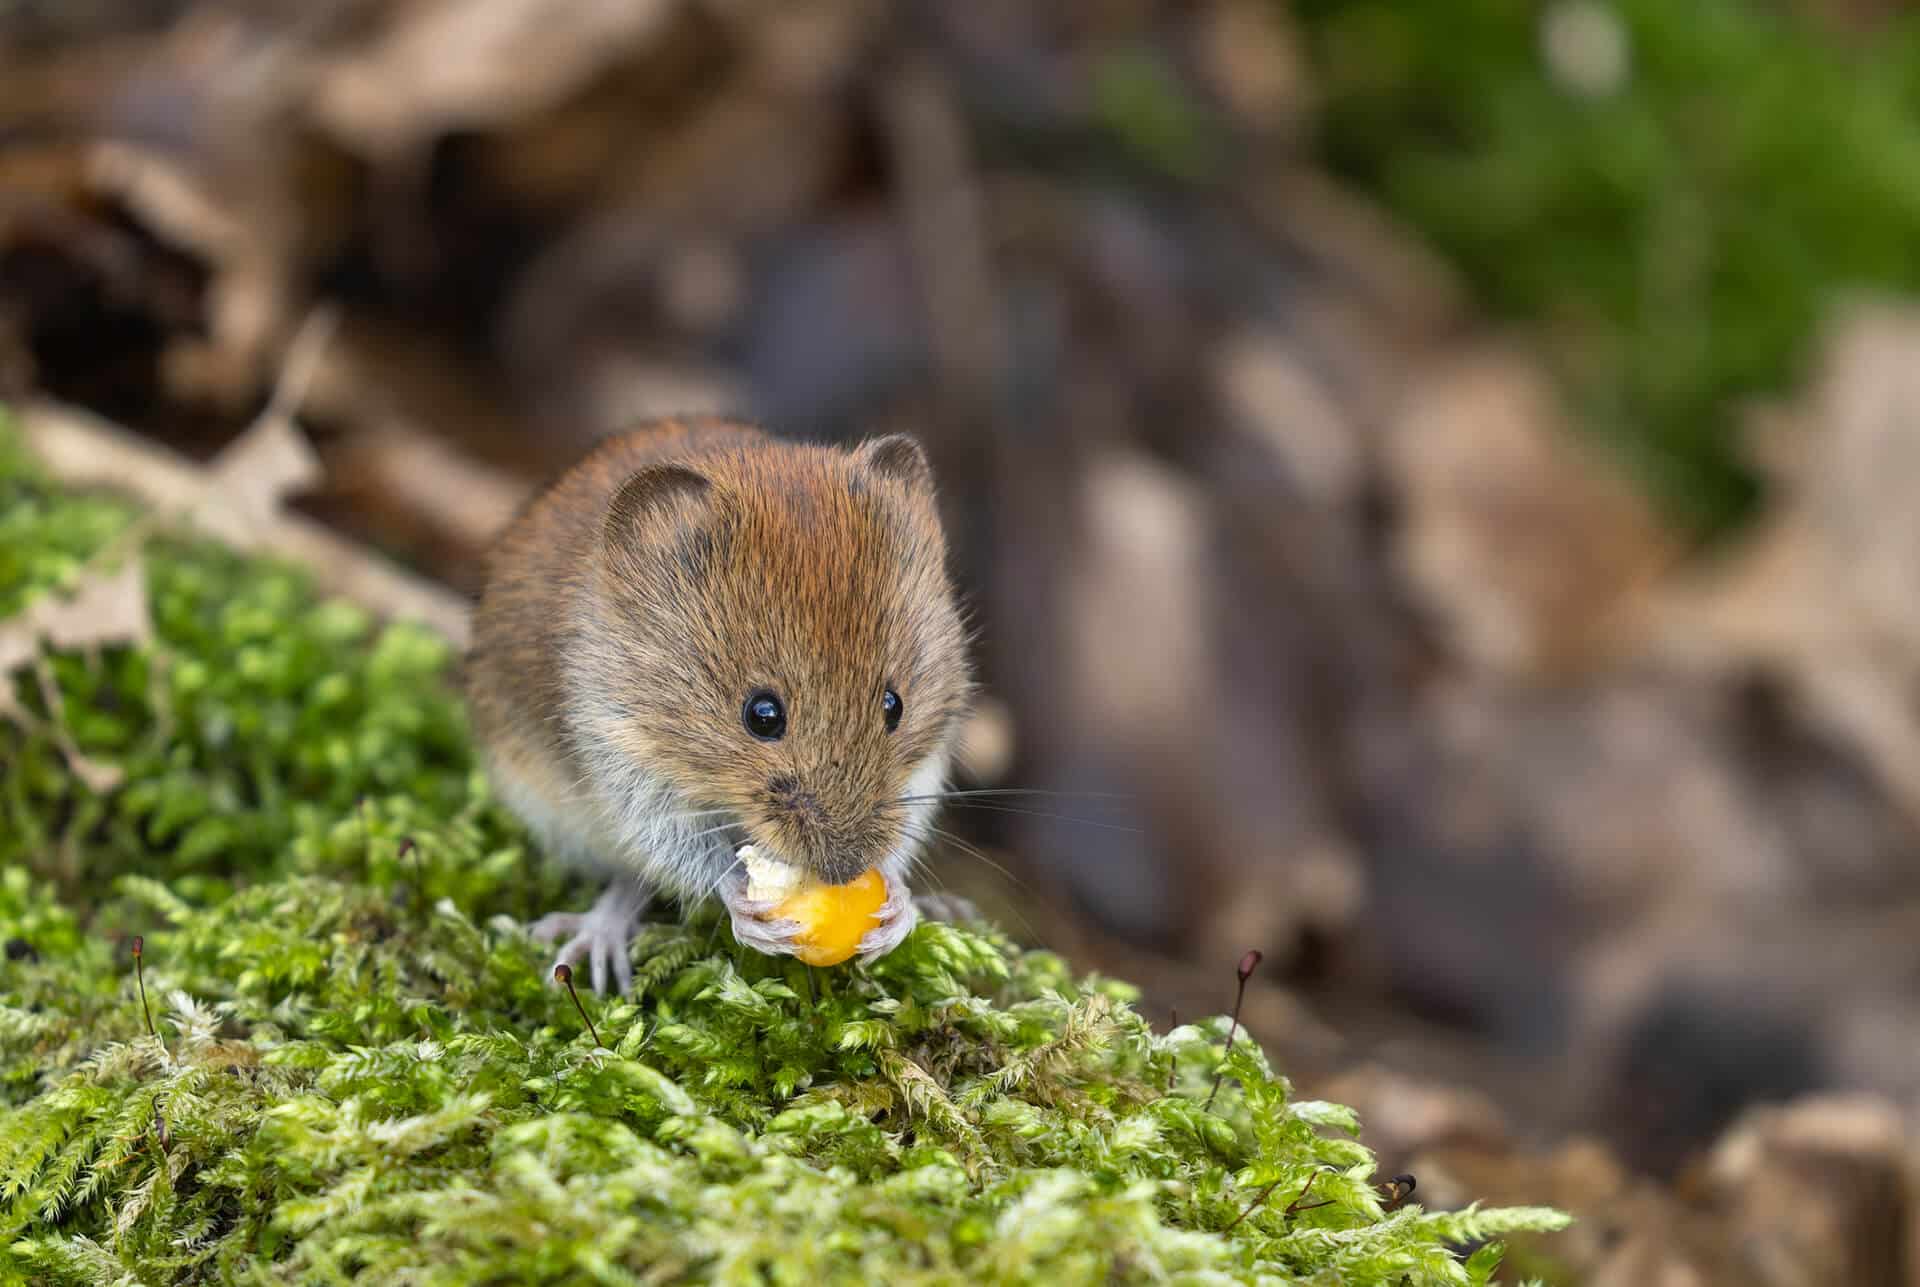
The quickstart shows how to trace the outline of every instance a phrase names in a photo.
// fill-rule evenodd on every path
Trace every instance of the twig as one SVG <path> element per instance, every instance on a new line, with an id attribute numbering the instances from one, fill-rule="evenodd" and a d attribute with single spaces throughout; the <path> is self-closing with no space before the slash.
<path id="1" fill-rule="evenodd" d="M 1299 1212 L 1333 1205 L 1333 1199 L 1327 1199 L 1308 1204 L 1305 1200 L 1320 1172 L 1316 1172 L 1309 1179 L 1301 1194 L 1284 1209 L 1282 1214 L 1289 1217 Z"/>
<path id="2" fill-rule="evenodd" d="M 594 1040 L 596 1046 L 605 1047 L 598 1032 L 578 996 L 573 983 L 571 967 L 565 961 L 555 965 L 553 973 L 554 977 L 564 985 Z"/>
<path id="3" fill-rule="evenodd" d="M 1322 1171 L 1317 1170 L 1310 1175 L 1301 1192 L 1283 1211 L 1283 1216 L 1291 1216 L 1303 1210 L 1311 1210 L 1332 1204 L 1332 1199 L 1303 1205 Z M 1278 1177 L 1260 1191 L 1255 1197 L 1222 1232 L 1229 1232 L 1261 1206 L 1284 1177 Z"/>
<path id="4" fill-rule="evenodd" d="M 1273 1190 L 1280 1183 L 1280 1179 L 1276 1178 L 1261 1190 L 1255 1197 L 1222 1232 L 1230 1232 L 1264 1203 Z M 1310 1189 L 1318 1172 L 1309 1178 L 1303 1194 Z"/>
<path id="5" fill-rule="evenodd" d="M 157 1033 L 151 1014 L 144 985 L 143 967 L 142 962 L 144 946 L 144 937 L 136 934 L 131 943 L 131 953 L 136 969 L 136 976 L 147 1032 L 158 1041 Z"/>
<path id="6" fill-rule="evenodd" d="M 1240 1025 L 1240 1017 L 1247 983 L 1263 959 L 1263 954 L 1256 949 L 1249 949 L 1241 958 L 1237 969 L 1238 985 L 1236 997 L 1231 1017 L 1231 1025 L 1222 1058 L 1222 1063 L 1217 1071 L 1203 1111 L 1210 1111 L 1221 1086 L 1226 1069 L 1226 1059 L 1231 1053 Z"/>
<path id="7" fill-rule="evenodd" d="M 14 698 L 11 683 L 0 682 L 0 717 L 29 734 L 45 733 L 53 742 L 72 774 L 97 793 L 106 793 L 120 782 L 122 775 L 117 766 L 92 760 L 78 746 L 64 722 L 64 703 L 55 679 L 44 657 L 36 651 L 27 657 L 49 716 L 44 722 Z M 7 679 L 10 673 L 9 667 L 0 660 L 0 681 Z"/>

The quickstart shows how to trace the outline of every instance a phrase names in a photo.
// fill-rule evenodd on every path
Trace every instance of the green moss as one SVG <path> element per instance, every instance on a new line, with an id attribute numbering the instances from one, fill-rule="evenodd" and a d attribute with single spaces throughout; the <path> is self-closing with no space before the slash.
<path id="1" fill-rule="evenodd" d="M 1755 496 L 1733 440 L 1738 401 L 1785 388 L 1799 373 L 1813 331 L 1837 289 L 1920 286 L 1920 261 L 1910 251 L 1920 196 L 1920 19 L 1900 15 L 1869 39 L 1850 46 L 1766 0 L 1615 0 L 1593 6 L 1617 17 L 1626 36 L 1631 72 L 1616 92 L 1589 98 L 1555 85 L 1542 54 L 1539 0 L 1304 0 L 1293 9 L 1308 26 L 1325 95 L 1322 140 L 1330 162 L 1399 212 L 1460 266 L 1499 315 L 1534 324 L 1590 423 L 1614 442 L 1682 517 L 1711 529 L 1741 516 Z"/>
<path id="2" fill-rule="evenodd" d="M 1384 1212 L 1349 1110 L 1297 1098 L 1251 1041 L 1236 1044 L 1214 1112 L 1203 1105 L 1223 1058 L 1222 1019 L 1154 1034 L 1116 983 L 1078 978 L 1053 955 L 1019 950 L 991 929 L 927 925 L 875 966 L 814 971 L 738 948 L 710 909 L 648 928 L 634 948 L 638 987 L 625 999 L 582 998 L 606 1046 L 597 1046 L 519 924 L 588 891 L 533 859 L 472 768 L 443 643 L 313 596 L 299 573 L 172 538 L 148 546 L 155 644 L 47 659 L 64 701 L 52 712 L 26 674 L 12 682 L 25 716 L 0 722 L 5 869 L 0 900 L 0 1282 L 381 1282 L 1218 1282 L 1465 1283 L 1486 1280 L 1499 1257 L 1491 1236 L 1563 1223 L 1552 1211 Z M 117 503 L 65 494 L 34 473 L 0 424 L 1 604 L 69 584 L 129 516 Z M 98 796 L 72 776 L 53 734 L 62 723 L 85 755 L 124 769 L 125 785 Z M 136 933 L 156 1035 L 149 1036 L 129 944 Z M 1308 1184 L 1327 1205 L 1286 1212 Z"/>

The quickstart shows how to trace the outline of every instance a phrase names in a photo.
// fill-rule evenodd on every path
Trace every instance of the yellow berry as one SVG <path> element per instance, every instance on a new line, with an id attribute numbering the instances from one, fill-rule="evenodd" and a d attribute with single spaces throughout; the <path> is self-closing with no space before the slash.
<path id="1" fill-rule="evenodd" d="M 805 928 L 797 938 L 796 958 L 810 965 L 825 966 L 841 963 L 855 954 L 863 937 L 874 928 L 878 912 L 888 898 L 886 880 L 878 871 L 870 869 L 844 885 L 811 885 L 781 901 L 771 914 L 775 918 L 797 921 Z"/>

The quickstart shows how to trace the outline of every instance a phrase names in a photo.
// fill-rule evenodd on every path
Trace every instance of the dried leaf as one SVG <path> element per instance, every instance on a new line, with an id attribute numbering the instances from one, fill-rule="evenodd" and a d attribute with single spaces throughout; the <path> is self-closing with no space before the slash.
<path id="1" fill-rule="evenodd" d="M 128 557 L 116 571 L 92 571 L 83 576 L 76 591 L 65 596 L 48 594 L 30 603 L 25 612 L 0 627 L 0 675 L 7 675 L 37 659 L 39 641 L 44 639 L 51 648 L 66 650 L 87 649 L 110 645 L 144 645 L 153 639 L 144 562 L 136 555 Z"/>
<path id="2" fill-rule="evenodd" d="M 313 485 L 322 477 L 318 458 L 309 444 L 287 418 L 263 418 L 226 448 L 210 465 L 206 498 L 196 512 L 196 521 L 217 536 L 246 548 L 257 543 L 260 531 L 272 520 L 283 498 Z"/>
<path id="3" fill-rule="evenodd" d="M 465 0 L 461 3 L 418 3 L 396 7 L 380 36 L 318 72 L 313 112 L 339 136 L 374 155 L 400 153 L 452 128 L 474 128 L 523 119 L 553 105 L 616 59 L 630 57 L 660 31 L 681 6 L 668 0 L 635 3 L 631 0 Z"/>
<path id="4" fill-rule="evenodd" d="M 0 628 L 0 676 L 6 676 L 27 663 L 36 655 L 36 637 L 27 618 L 23 616 Z"/>
<path id="5" fill-rule="evenodd" d="M 208 466 L 205 497 L 194 516 L 200 524 L 229 542 L 245 547 L 253 546 L 277 514 L 283 500 L 320 482 L 325 473 L 311 445 L 293 423 L 338 319 L 331 309 L 320 309 L 311 314 L 290 346 L 271 402 L 245 433 L 227 446 Z"/>
<path id="6" fill-rule="evenodd" d="M 62 748 L 69 770 L 95 794 L 104 795 L 114 790 L 126 780 L 125 771 L 115 764 L 93 759 L 81 752 L 70 743 L 63 740 Z"/>
<path id="7" fill-rule="evenodd" d="M 76 593 L 67 597 L 45 596 L 28 609 L 29 626 L 57 650 L 87 649 L 107 645 L 144 645 L 153 639 L 144 562 L 136 555 L 127 559 L 117 571 L 93 574 L 83 579 Z"/>

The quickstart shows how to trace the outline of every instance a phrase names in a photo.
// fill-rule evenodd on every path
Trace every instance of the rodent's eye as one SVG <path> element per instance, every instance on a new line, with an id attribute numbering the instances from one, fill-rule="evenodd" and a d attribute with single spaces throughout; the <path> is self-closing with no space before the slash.
<path id="1" fill-rule="evenodd" d="M 889 688 L 883 692 L 882 707 L 886 730 L 890 734 L 897 729 L 904 713 L 904 703 L 897 693 Z"/>
<path id="2" fill-rule="evenodd" d="M 775 694 L 762 690 L 750 694 L 742 708 L 742 723 L 746 730 L 754 737 L 764 741 L 774 741 L 780 739 L 786 730 L 786 715 L 783 704 Z"/>

